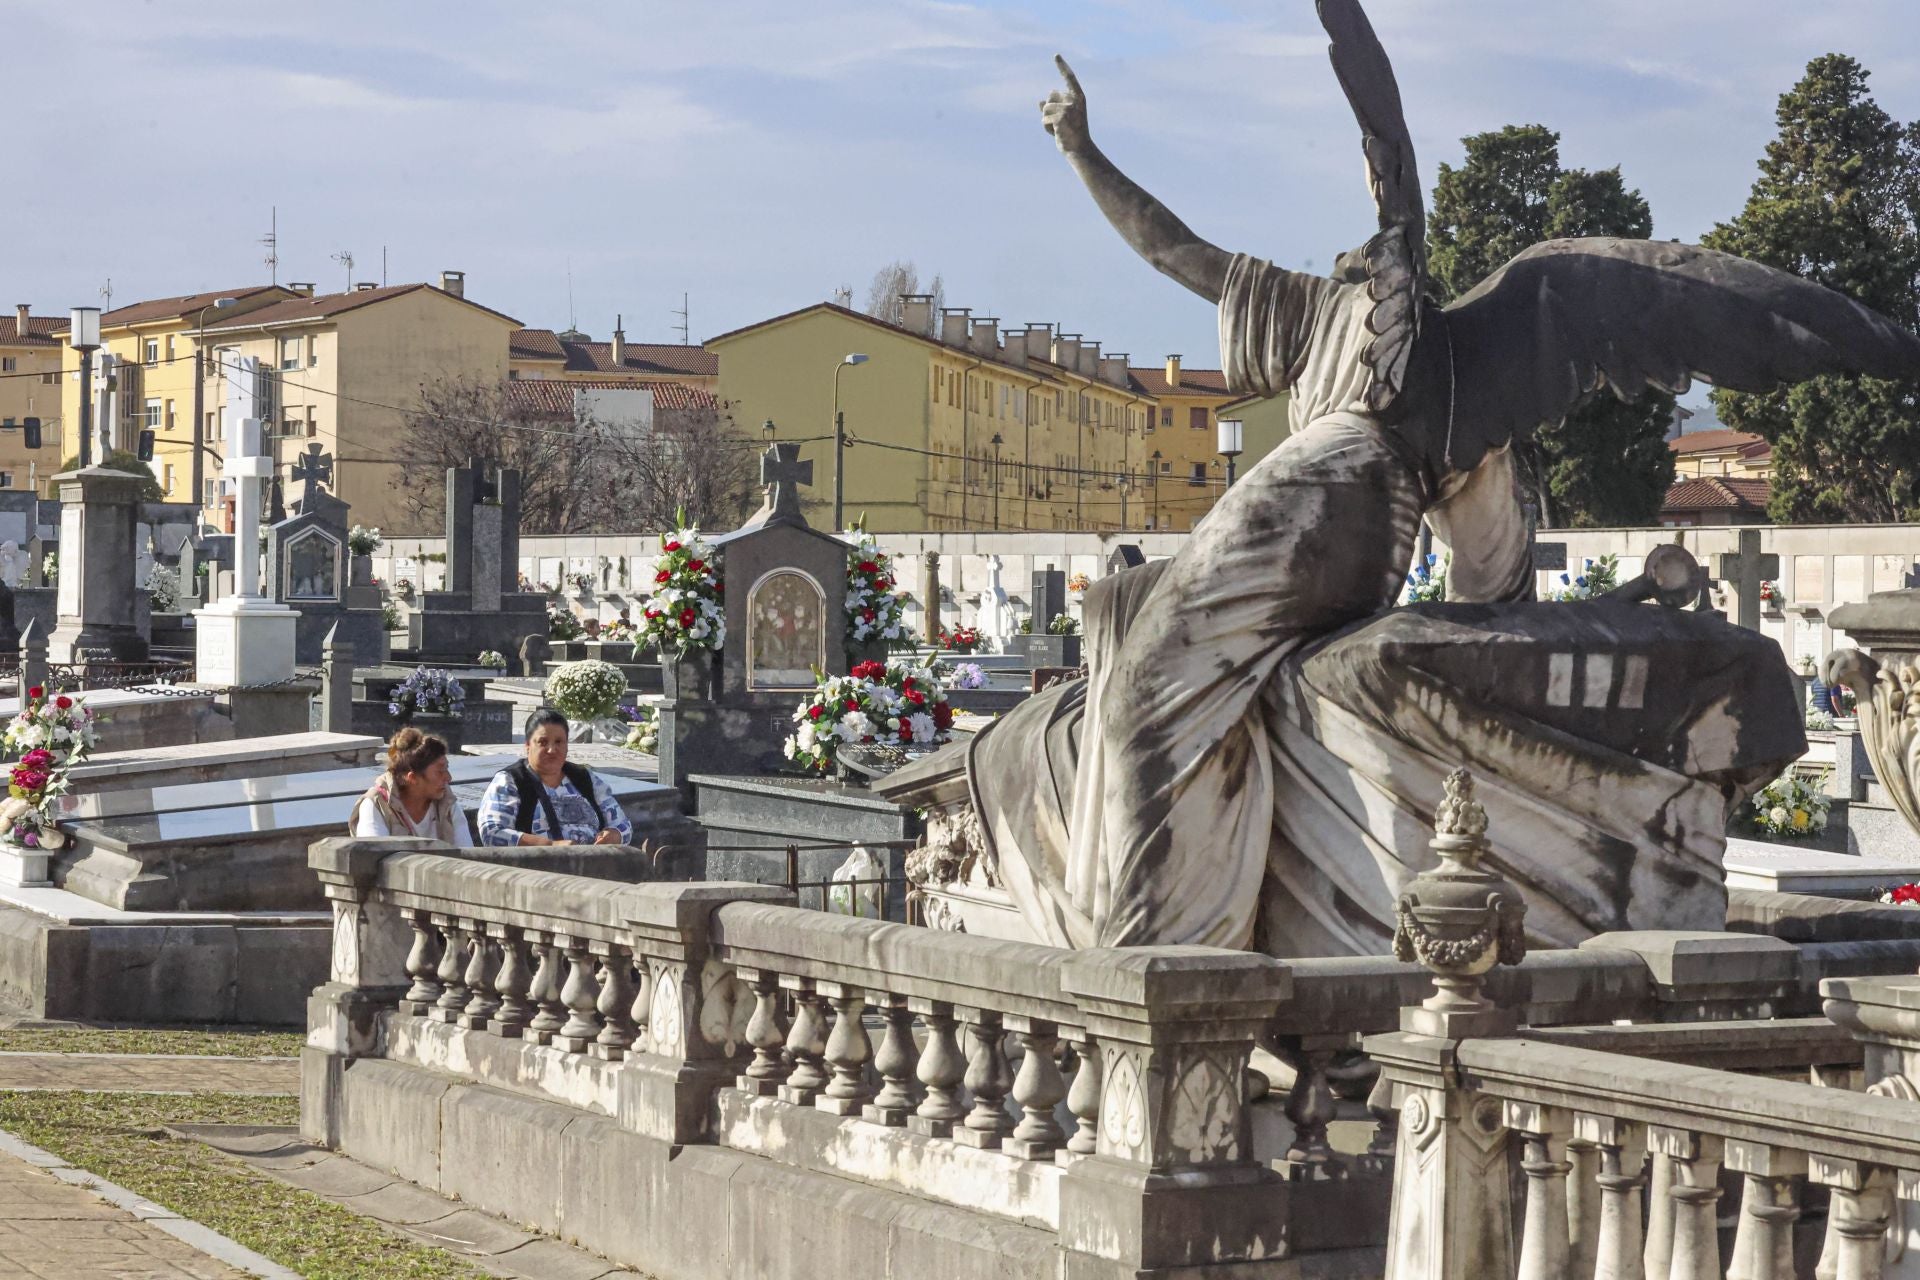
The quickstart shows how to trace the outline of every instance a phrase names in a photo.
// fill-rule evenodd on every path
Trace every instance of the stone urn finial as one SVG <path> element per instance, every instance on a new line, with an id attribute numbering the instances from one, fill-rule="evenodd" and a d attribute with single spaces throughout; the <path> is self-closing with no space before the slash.
<path id="1" fill-rule="evenodd" d="M 1517 1023 L 1513 1014 L 1496 1007 L 1481 994 L 1485 975 L 1497 964 L 1519 964 L 1526 950 L 1523 922 L 1526 904 L 1511 884 L 1479 865 L 1487 850 L 1487 815 L 1475 797 L 1471 776 L 1463 767 L 1448 775 L 1434 821 L 1435 836 L 1429 845 L 1439 857 L 1439 866 L 1414 878 L 1397 900 L 1394 952 L 1401 961 L 1418 961 L 1433 972 L 1436 992 L 1418 1008 L 1402 1010 L 1402 1030 L 1455 1039 L 1509 1033 Z"/>

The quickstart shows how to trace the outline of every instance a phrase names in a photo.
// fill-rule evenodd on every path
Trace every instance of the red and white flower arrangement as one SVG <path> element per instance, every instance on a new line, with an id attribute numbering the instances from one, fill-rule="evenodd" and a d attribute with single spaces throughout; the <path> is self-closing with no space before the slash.
<path id="1" fill-rule="evenodd" d="M 861 644 L 877 637 L 891 646 L 910 640 L 904 620 L 904 599 L 896 591 L 897 584 L 889 556 L 879 549 L 876 539 L 857 524 L 853 530 L 856 540 L 850 554 L 846 606 L 849 617 L 849 639 Z"/>
<path id="2" fill-rule="evenodd" d="M 636 637 L 655 646 L 663 656 L 683 656 L 696 649 L 720 649 L 726 635 L 722 582 L 715 549 L 682 519 L 680 528 L 661 537 L 661 553 L 653 559 L 653 576 Z"/>
<path id="3" fill-rule="evenodd" d="M 10 768 L 7 798 L 0 802 L 0 835 L 15 844 L 33 848 L 56 849 L 65 846 L 65 837 L 55 826 L 48 808 L 54 799 L 68 791 L 71 769 L 89 757 L 98 739 L 94 713 L 78 699 L 65 695 L 48 696 L 43 686 L 30 687 L 24 708 L 7 724 L 2 740 L 9 750 L 22 752 L 21 759 Z"/>
<path id="4" fill-rule="evenodd" d="M 1908 883 L 1886 889 L 1877 895 L 1877 900 L 1884 904 L 1920 907 L 1920 883 Z"/>
<path id="5" fill-rule="evenodd" d="M 947 630 L 943 629 L 941 635 L 943 647 L 960 653 L 969 654 L 975 651 L 981 643 L 980 635 L 975 627 L 963 626 Z"/>
<path id="6" fill-rule="evenodd" d="M 871 661 L 855 665 L 847 676 L 823 677 L 813 694 L 799 705 L 795 713 L 796 731 L 785 742 L 785 755 L 809 769 L 826 771 L 841 748 L 857 744 L 903 747 L 929 746 L 948 740 L 953 718 L 944 681 L 932 667 Z"/>
<path id="7" fill-rule="evenodd" d="M 1766 604 L 1775 604 L 1780 600 L 1781 594 L 1778 582 L 1771 580 L 1762 580 L 1759 585 L 1758 590 L 1759 599 Z"/>

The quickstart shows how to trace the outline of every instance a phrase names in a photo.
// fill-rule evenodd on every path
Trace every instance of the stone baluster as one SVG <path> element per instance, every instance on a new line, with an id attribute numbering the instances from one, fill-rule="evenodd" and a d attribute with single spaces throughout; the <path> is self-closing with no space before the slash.
<path id="1" fill-rule="evenodd" d="M 1809 1157 L 1809 1181 L 1831 1188 L 1828 1231 L 1816 1275 L 1819 1280 L 1882 1280 L 1886 1266 L 1886 1234 L 1892 1217 L 1894 1181 L 1891 1171 L 1858 1161 L 1814 1156 Z"/>
<path id="2" fill-rule="evenodd" d="M 1600 1195 L 1594 1250 L 1594 1263 L 1591 1273 L 1574 1270 L 1574 1276 L 1590 1274 L 1597 1280 L 1646 1280 L 1642 1228 L 1642 1190 L 1645 1174 L 1646 1155 L 1643 1136 L 1638 1127 L 1611 1117 L 1583 1114 L 1574 1116 L 1573 1129 L 1578 1140 L 1595 1144 L 1598 1168 L 1595 1177 Z"/>
<path id="3" fill-rule="evenodd" d="M 1646 1275 L 1681 1280 L 1717 1280 L 1721 1277 L 1717 1228 L 1718 1180 L 1722 1150 L 1721 1139 L 1665 1126 L 1648 1126 L 1648 1145 L 1666 1167 L 1671 1219 L 1669 1245 L 1664 1258 L 1655 1258 L 1650 1237 Z"/>
<path id="4" fill-rule="evenodd" d="M 650 1027 L 653 980 L 650 961 L 644 953 L 635 950 L 633 957 L 636 978 L 628 1016 L 633 1024 L 634 1039 L 631 1052 L 645 1052 L 651 1049 Z"/>
<path id="5" fill-rule="evenodd" d="M 1399 1118 L 1391 1104 L 1391 1087 L 1376 1087 L 1368 1102 L 1368 1110 L 1375 1122 L 1375 1128 L 1366 1150 L 1358 1161 L 1359 1168 L 1371 1176 L 1379 1177 L 1391 1175 L 1396 1152 Z"/>
<path id="6" fill-rule="evenodd" d="M 780 1004 L 780 981 L 778 973 L 770 970 L 742 968 L 738 973 L 755 995 L 755 1007 L 746 1028 L 746 1038 L 753 1051 L 752 1060 L 735 1082 L 741 1091 L 758 1096 L 776 1096 L 790 1069 L 782 1056 L 788 1032 L 782 1024 Z"/>
<path id="7" fill-rule="evenodd" d="M 599 988 L 594 975 L 594 962 L 587 939 L 560 934 L 555 942 L 563 946 L 570 969 L 561 992 L 561 1000 L 568 1010 L 567 1021 L 553 1037 L 551 1043 L 571 1053 L 583 1053 L 598 1035 L 597 1008 Z"/>
<path id="8" fill-rule="evenodd" d="M 413 933 L 412 943 L 406 959 L 406 972 L 412 981 L 399 1006 L 401 1012 L 411 1016 L 425 1016 L 439 998 L 442 989 L 436 975 L 441 943 L 427 911 L 411 910 L 403 913 Z"/>
<path id="9" fill-rule="evenodd" d="M 448 917 L 434 916 L 434 922 L 440 929 L 445 940 L 436 972 L 442 991 L 431 1014 L 433 1020 L 450 1023 L 456 1020 L 464 1009 L 470 994 L 465 987 L 464 974 L 466 968 L 468 940 L 459 921 Z"/>
<path id="10" fill-rule="evenodd" d="M 538 953 L 538 965 L 530 985 L 529 997 L 537 1009 L 529 1023 L 525 1038 L 542 1045 L 548 1045 L 565 1024 L 567 1009 L 561 998 L 563 973 L 566 963 L 560 947 L 555 944 L 553 934 L 528 934 Z"/>
<path id="11" fill-rule="evenodd" d="M 490 1032 L 504 1038 L 519 1038 L 527 1027 L 534 1012 L 534 1006 L 529 999 L 531 973 L 529 963 L 529 941 L 523 929 L 493 924 L 488 933 L 499 940 L 501 963 L 494 982 L 499 1005 L 488 1025 Z"/>
<path id="12" fill-rule="evenodd" d="M 486 922 L 467 921 L 466 932 L 471 941 L 470 957 L 464 976 L 470 998 L 456 1022 L 465 1029 L 486 1029 L 499 1004 L 494 985 L 497 968 L 497 949 L 487 934 Z"/>
<path id="13" fill-rule="evenodd" d="M 1589 1140 L 1576 1136 L 1567 1141 L 1566 1157 L 1571 1168 L 1566 1182 L 1569 1250 L 1569 1275 L 1585 1278 L 1592 1275 L 1595 1263 L 1600 1190 L 1597 1180 L 1599 1154 L 1597 1146 Z"/>
<path id="14" fill-rule="evenodd" d="M 963 1080 L 972 1097 L 972 1107 L 962 1124 L 951 1135 L 955 1141 L 982 1149 L 998 1149 L 1016 1125 L 1004 1106 L 1013 1083 L 1013 1074 L 1005 1049 L 1001 1015 L 989 1009 L 965 1008 L 957 1010 L 966 1028 L 968 1044 L 967 1064 Z"/>
<path id="15" fill-rule="evenodd" d="M 592 952 L 602 958 L 601 983 L 596 1006 L 602 1026 L 590 1050 L 594 1057 L 609 1061 L 619 1061 L 635 1043 L 637 1028 L 632 1015 L 634 981 L 632 976 L 633 958 L 630 952 L 616 944 L 595 943 Z"/>
<path id="16" fill-rule="evenodd" d="M 821 1094 L 813 1100 L 817 1109 L 841 1116 L 860 1115 L 872 1093 L 865 1080 L 866 1067 L 874 1054 L 863 1023 L 864 993 L 862 988 L 835 982 L 821 981 L 816 983 L 817 995 L 830 1003 L 835 1013 L 833 1028 L 825 1044 L 824 1057 L 832 1076 Z"/>
<path id="17" fill-rule="evenodd" d="M 1743 1193 L 1732 1258 L 1726 1272 L 1727 1280 L 1794 1280 L 1792 1230 L 1800 1215 L 1796 1178 L 1804 1176 L 1809 1166 L 1803 1152 L 1744 1141 L 1727 1141 L 1725 1148 L 1725 1167 L 1744 1175 Z"/>
<path id="18" fill-rule="evenodd" d="M 1564 1157 L 1570 1125 L 1569 1117 L 1557 1109 L 1510 1101 L 1504 1104 L 1503 1122 L 1522 1142 L 1521 1170 L 1528 1179 L 1524 1226 L 1518 1272 L 1519 1280 L 1560 1280 L 1569 1275 L 1570 1249 L 1567 1180 L 1571 1165 Z"/>
<path id="19" fill-rule="evenodd" d="M 1101 1065 L 1099 1047 L 1086 1032 L 1077 1030 L 1072 1033 L 1070 1041 L 1076 1064 L 1066 1099 L 1069 1110 L 1076 1120 L 1076 1130 L 1066 1143 L 1069 1155 L 1092 1155 L 1097 1149 L 1099 1116 L 1101 1101 Z"/>
<path id="20" fill-rule="evenodd" d="M 1328 1126 L 1337 1114 L 1337 1104 L 1328 1075 L 1335 1047 L 1299 1045 L 1289 1054 L 1296 1076 L 1284 1109 L 1294 1129 L 1293 1140 L 1285 1156 L 1290 1179 L 1294 1181 L 1328 1181 L 1344 1176 L 1345 1171 L 1335 1156 L 1328 1138 Z"/>
<path id="21" fill-rule="evenodd" d="M 809 979 L 783 975 L 780 984 L 793 993 L 794 1017 L 785 1045 L 794 1065 L 777 1095 L 791 1104 L 810 1107 L 829 1079 L 824 1064 L 827 1037 L 821 997 Z"/>
<path id="22" fill-rule="evenodd" d="M 1673 1254 L 1674 1211 L 1675 1205 L 1671 1192 L 1673 1184 L 1672 1159 L 1654 1149 L 1649 1138 L 1648 1167 L 1648 1184 L 1645 1191 L 1646 1221 L 1643 1255 L 1644 1272 L 1649 1277 L 1666 1277 Z"/>
<path id="23" fill-rule="evenodd" d="M 863 1118 L 870 1122 L 890 1127 L 903 1127 L 913 1112 L 917 1093 L 914 1073 L 918 1058 L 913 1036 L 914 1016 L 904 996 L 889 994 L 880 997 L 877 1002 L 886 1023 L 886 1031 L 874 1057 L 874 1068 L 882 1083 L 875 1097 L 862 1111 Z"/>
<path id="24" fill-rule="evenodd" d="M 924 1135 L 944 1138 L 952 1135 L 955 1123 L 967 1115 L 961 1087 L 967 1063 L 958 1043 L 954 1007 L 949 1003 L 915 997 L 909 1000 L 909 1007 L 925 1024 L 927 1035 L 916 1068 L 916 1077 L 925 1089 L 915 1114 L 908 1119 L 908 1130 Z"/>
<path id="25" fill-rule="evenodd" d="M 1067 1094 L 1067 1084 L 1054 1057 L 1060 1043 L 1056 1025 L 1024 1016 L 1009 1015 L 1004 1019 L 1009 1030 L 1020 1035 L 1026 1045 L 1012 1085 L 1012 1094 L 1023 1115 L 1001 1148 L 1023 1159 L 1049 1159 L 1066 1144 L 1066 1134 L 1054 1116 L 1056 1106 Z"/>

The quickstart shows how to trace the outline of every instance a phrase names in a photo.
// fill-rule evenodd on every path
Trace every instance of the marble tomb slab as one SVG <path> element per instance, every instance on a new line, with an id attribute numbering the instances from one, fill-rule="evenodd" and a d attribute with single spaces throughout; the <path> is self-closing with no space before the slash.
<path id="1" fill-rule="evenodd" d="M 357 797 L 370 786 L 378 774 L 378 766 L 358 766 L 278 776 L 228 778 L 222 781 L 152 787 L 136 787 L 114 792 L 62 797 L 55 803 L 54 814 L 61 823 L 101 820 L 281 802 L 320 797 Z M 515 753 L 477 757 L 449 756 L 449 764 L 455 784 L 486 781 L 520 757 Z"/>
<path id="2" fill-rule="evenodd" d="M 318 771 L 331 767 L 367 769 L 373 767 L 385 744 L 375 736 L 310 732 L 226 741 L 193 742 L 172 746 L 98 753 L 70 774 L 76 795 L 222 781 L 240 774 L 259 777 Z"/>

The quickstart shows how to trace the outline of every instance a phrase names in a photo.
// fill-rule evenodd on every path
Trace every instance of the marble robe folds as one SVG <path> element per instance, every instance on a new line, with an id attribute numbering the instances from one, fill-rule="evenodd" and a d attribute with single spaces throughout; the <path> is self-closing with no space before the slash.
<path id="1" fill-rule="evenodd" d="M 1531 569 L 1507 451 L 1490 452 L 1471 472 L 1435 472 L 1421 447 L 1449 424 L 1383 424 L 1365 409 L 1369 300 L 1364 287 L 1290 273 L 1237 257 L 1221 305 L 1222 353 L 1236 390 L 1291 390 L 1295 433 L 1222 498 L 1177 556 L 1102 580 L 1084 599 L 1089 677 L 1028 700 L 968 745 L 969 786 L 1000 877 L 1037 939 L 1060 946 L 1203 944 L 1292 956 L 1383 953 L 1396 893 L 1426 863 L 1427 824 L 1446 772 L 1461 763 L 1475 770 L 1502 870 L 1525 890 L 1536 943 L 1565 946 L 1610 928 L 1722 928 L 1725 896 L 1718 863 L 1728 811 L 1803 746 L 1788 671 L 1763 640 L 1709 617 L 1621 603 L 1439 605 L 1376 615 L 1396 597 L 1423 513 L 1453 551 L 1448 595 L 1467 602 L 1506 602 L 1529 593 Z"/>

